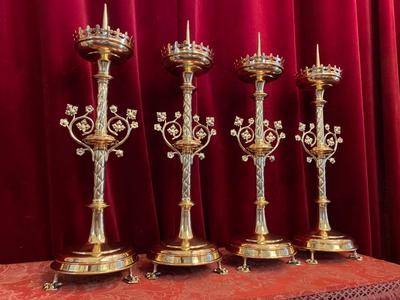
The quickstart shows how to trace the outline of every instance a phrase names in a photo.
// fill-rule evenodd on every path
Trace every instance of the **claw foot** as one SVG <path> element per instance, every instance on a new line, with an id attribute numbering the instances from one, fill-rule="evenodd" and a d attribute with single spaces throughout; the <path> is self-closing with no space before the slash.
<path id="1" fill-rule="evenodd" d="M 161 272 L 157 271 L 157 269 L 158 265 L 155 263 L 153 263 L 153 271 L 151 272 L 147 272 L 145 276 L 146 276 L 147 279 L 151 280 L 155 280 L 159 278 L 161 274 Z"/>
<path id="2" fill-rule="evenodd" d="M 293 255 L 288 262 L 286 262 L 288 263 L 286 264 L 293 265 L 297 266 L 301 264 L 299 260 L 297 260 Z"/>
<path id="3" fill-rule="evenodd" d="M 48 282 L 44 283 L 43 288 L 46 291 L 56 291 L 63 285 L 62 283 L 58 281 L 58 274 L 56 273 L 55 272 L 54 277 L 52 282 Z"/>
<path id="4" fill-rule="evenodd" d="M 146 276 L 147 279 L 151 280 L 155 280 L 159 278 L 161 274 L 161 272 L 147 272 L 145 276 Z"/>
<path id="5" fill-rule="evenodd" d="M 130 274 L 123 277 L 123 281 L 128 284 L 135 284 L 139 282 L 139 277 L 131 274 Z"/>
<path id="6" fill-rule="evenodd" d="M 356 260 L 357 261 L 361 261 L 363 260 L 362 256 L 357 253 L 357 251 L 355 251 L 351 253 L 348 257 L 348 259 Z"/>
<path id="7" fill-rule="evenodd" d="M 318 264 L 318 262 L 315 258 L 314 255 L 314 251 L 311 251 L 311 256 L 309 260 L 308 258 L 305 262 L 308 264 L 314 265 Z"/>

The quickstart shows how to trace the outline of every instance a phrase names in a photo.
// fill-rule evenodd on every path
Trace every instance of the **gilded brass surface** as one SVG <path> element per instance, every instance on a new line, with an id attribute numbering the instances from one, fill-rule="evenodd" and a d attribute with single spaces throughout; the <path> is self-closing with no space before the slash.
<path id="1" fill-rule="evenodd" d="M 82 155 L 87 152 L 91 154 L 94 165 L 94 182 L 92 203 L 88 206 L 92 211 L 92 220 L 87 244 L 78 250 L 69 250 L 57 256 L 51 267 L 55 272 L 52 282 L 45 283 L 44 290 L 55 290 L 62 285 L 58 280 L 58 274 L 83 275 L 100 274 L 121 271 L 129 268 L 138 260 L 132 249 L 117 245 L 109 245 L 105 236 L 104 223 L 104 210 L 107 206 L 104 197 L 106 163 L 110 153 L 115 153 L 117 157 L 123 156 L 123 150 L 118 149 L 127 139 L 133 129 L 138 127 L 136 120 L 136 110 L 128 109 L 124 117 L 117 113 L 117 107 L 113 105 L 107 108 L 108 82 L 112 78 L 109 74 L 111 61 L 128 59 L 132 52 L 132 40 L 125 34 L 120 33 L 119 29 L 114 32 L 108 25 L 107 5 L 104 9 L 102 28 L 98 25 L 94 28 L 87 26 L 85 30 L 80 28 L 74 33 L 75 45 L 80 54 L 87 60 L 97 60 L 98 72 L 94 77 L 97 81 L 98 89 L 96 110 L 91 105 L 85 106 L 85 113 L 78 115 L 78 107 L 68 104 L 65 113 L 67 117 L 60 120 L 60 125 L 67 128 L 74 141 L 81 146 L 75 150 L 78 155 Z M 136 283 L 138 278 L 132 275 L 132 269 L 124 279 L 125 283 Z M 106 112 L 110 109 L 111 117 L 109 120 Z M 95 118 L 89 117 L 92 112 L 96 114 Z"/>
<path id="2" fill-rule="evenodd" d="M 243 264 L 236 269 L 245 273 L 251 271 L 246 262 L 248 258 L 265 259 L 275 259 L 289 257 L 291 264 L 300 264 L 294 257 L 296 253 L 291 243 L 282 238 L 270 234 L 267 227 L 265 212 L 265 208 L 268 203 L 265 198 L 264 183 L 264 171 L 266 158 L 272 161 L 275 159 L 273 153 L 279 145 L 281 140 L 285 138 L 285 134 L 281 131 L 282 127 L 281 121 L 275 121 L 270 128 L 268 120 L 264 120 L 263 101 L 267 95 L 264 91 L 265 82 L 271 81 L 279 77 L 283 71 L 283 59 L 278 56 L 268 55 L 267 57 L 261 50 L 260 34 L 258 34 L 258 44 L 257 53 L 252 56 L 247 56 L 236 61 L 235 66 L 239 78 L 247 82 L 255 81 L 255 119 L 252 118 L 248 119 L 248 123 L 244 125 L 244 121 L 241 117 L 236 117 L 234 124 L 238 129 L 231 129 L 231 135 L 237 138 L 238 144 L 245 154 L 241 158 L 245 161 L 252 158 L 256 168 L 256 190 L 257 198 L 254 203 L 256 206 L 256 221 L 254 234 L 250 236 L 237 238 L 230 243 L 227 249 L 234 254 L 243 257 Z"/>
<path id="3" fill-rule="evenodd" d="M 357 250 L 358 246 L 354 242 L 352 238 L 335 231 L 315 231 L 308 234 L 302 236 L 296 237 L 294 242 L 296 246 L 300 249 L 305 250 L 322 251 L 329 252 L 348 252 Z"/>
<path id="4" fill-rule="evenodd" d="M 326 162 L 335 163 L 334 155 L 339 144 L 343 142 L 343 138 L 339 137 L 342 129 L 338 126 L 334 126 L 332 131 L 330 124 L 324 124 L 324 106 L 327 101 L 323 98 L 326 87 L 331 86 L 340 81 L 342 72 L 340 68 L 331 65 L 325 66 L 320 64 L 319 49 L 317 44 L 316 59 L 316 64 L 309 68 L 307 67 L 299 72 L 297 76 L 297 84 L 300 88 L 311 89 L 315 89 L 316 124 L 310 122 L 308 131 L 305 124 L 301 123 L 299 125 L 300 134 L 296 135 L 296 140 L 301 142 L 304 150 L 307 154 L 307 162 L 315 161 L 318 173 L 318 198 L 316 201 L 319 207 L 319 220 L 317 230 L 305 235 L 300 236 L 295 239 L 294 243 L 296 247 L 302 250 L 309 250 L 311 253 L 311 258 L 306 261 L 311 264 L 318 264 L 314 256 L 314 251 L 339 252 L 353 251 L 353 254 L 349 257 L 360 261 L 361 257 L 356 253 L 357 247 L 352 238 L 332 230 L 328 218 L 327 204 L 331 202 L 327 199 L 326 188 Z"/>
<path id="5" fill-rule="evenodd" d="M 89 275 L 109 273 L 124 270 L 130 268 L 137 260 L 137 256 L 132 249 L 116 244 L 117 245 L 102 244 L 99 251 L 94 250 L 94 245 L 88 244 L 78 250 L 70 249 L 58 255 L 50 267 L 54 270 L 59 273 L 74 275 Z"/>
<path id="6" fill-rule="evenodd" d="M 183 250 L 182 244 L 182 240 L 176 239 L 177 240 L 162 243 L 156 247 L 148 254 L 148 258 L 152 260 L 155 263 L 163 265 L 180 266 L 192 266 L 208 264 L 218 262 L 222 257 L 216 246 L 206 241 L 195 239 L 189 240 L 189 244 Z"/>
<path id="7" fill-rule="evenodd" d="M 285 258 L 294 256 L 296 252 L 294 248 L 289 241 L 285 240 L 279 236 L 275 236 L 268 234 L 261 238 L 256 235 L 248 237 L 244 237 L 236 239 L 231 242 L 226 249 L 236 255 L 249 258 L 260 259 L 274 259 Z"/>
<path id="8" fill-rule="evenodd" d="M 226 269 L 221 266 L 221 255 L 216 246 L 210 243 L 196 239 L 193 234 L 191 223 L 191 208 L 195 205 L 191 200 L 191 168 L 195 155 L 201 159 L 205 157 L 202 151 L 209 143 L 212 137 L 216 134 L 213 117 L 207 117 L 204 124 L 200 122 L 200 117 L 192 114 L 192 95 L 194 90 L 193 79 L 194 74 L 207 71 L 212 65 L 213 59 L 213 51 L 208 47 L 190 40 L 190 30 L 188 21 L 185 40 L 181 43 L 175 42 L 166 46 L 162 51 L 163 61 L 166 68 L 173 73 L 182 75 L 183 83 L 181 87 L 183 93 L 183 113 L 177 111 L 173 119 L 167 122 L 167 114 L 163 112 L 157 112 L 157 119 L 158 123 L 154 125 L 154 129 L 161 132 L 163 138 L 170 150 L 167 154 L 168 158 L 179 156 L 182 167 L 182 196 L 179 205 L 181 209 L 181 217 L 178 237 L 174 241 L 162 243 L 151 250 L 147 257 L 153 261 L 153 271 L 146 274 L 147 279 L 157 279 L 160 274 L 157 268 L 158 264 L 176 266 L 195 266 L 213 263 L 217 263 L 217 267 L 214 271 L 219 274 L 227 274 Z"/>

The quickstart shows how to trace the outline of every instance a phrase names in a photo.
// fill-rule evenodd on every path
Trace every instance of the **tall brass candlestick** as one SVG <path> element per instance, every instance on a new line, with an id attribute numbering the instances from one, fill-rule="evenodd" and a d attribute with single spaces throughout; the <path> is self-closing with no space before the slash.
<path id="1" fill-rule="evenodd" d="M 264 119 L 263 104 L 264 100 L 267 95 L 264 90 L 266 82 L 275 80 L 283 73 L 283 59 L 278 56 L 274 56 L 271 54 L 267 56 L 261 52 L 260 32 L 258 35 L 258 44 L 257 53 L 252 56 L 247 56 L 236 61 L 235 66 L 238 74 L 241 79 L 248 82 L 255 81 L 255 93 L 253 94 L 255 99 L 255 122 L 253 118 L 248 119 L 248 124 L 243 126 L 243 118 L 236 117 L 234 124 L 238 129 L 232 129 L 231 134 L 236 137 L 239 145 L 246 154 L 241 157 L 246 162 L 250 156 L 253 160 L 256 168 L 256 215 L 255 230 L 253 234 L 245 237 L 241 237 L 232 241 L 227 249 L 236 255 L 243 257 L 243 264 L 236 269 L 245 273 L 250 271 L 247 261 L 248 258 L 265 259 L 275 259 L 279 258 L 290 257 L 289 263 L 296 265 L 300 264 L 295 258 L 296 252 L 290 242 L 278 236 L 271 235 L 267 227 L 265 212 L 265 208 L 268 203 L 265 198 L 264 168 L 266 159 L 272 161 L 276 158 L 272 154 L 279 146 L 281 139 L 285 139 L 285 135 L 281 130 L 282 128 L 281 121 L 275 121 L 273 127 L 269 127 L 269 121 Z"/>
<path id="2" fill-rule="evenodd" d="M 308 131 L 303 123 L 299 123 L 299 130 L 301 134 L 295 136 L 296 140 L 301 142 L 305 151 L 308 155 L 307 162 L 315 161 L 318 173 L 318 197 L 317 201 L 319 208 L 318 212 L 319 220 L 317 229 L 308 234 L 300 236 L 295 239 L 295 244 L 299 249 L 311 251 L 311 258 L 305 261 L 310 264 L 316 264 L 318 263 L 314 256 L 315 251 L 334 252 L 352 252 L 349 258 L 361 260 L 361 256 L 356 252 L 357 247 L 352 238 L 338 232 L 332 231 L 328 217 L 327 204 L 330 202 L 327 197 L 326 190 L 326 164 L 328 160 L 332 164 L 336 162 L 333 156 L 337 149 L 338 144 L 342 143 L 343 139 L 340 136 L 341 128 L 335 125 L 332 132 L 330 125 L 324 123 L 324 106 L 327 102 L 324 98 L 325 88 L 333 85 L 339 82 L 341 78 L 342 70 L 335 66 L 320 64 L 319 48 L 317 44 L 316 53 L 316 64 L 310 68 L 306 67 L 297 74 L 297 84 L 300 88 L 315 89 L 316 124 L 310 123 Z"/>
<path id="3" fill-rule="evenodd" d="M 214 118 L 207 116 L 205 125 L 201 124 L 199 115 L 192 116 L 192 94 L 195 88 L 192 82 L 194 74 L 207 71 L 213 64 L 213 53 L 210 48 L 190 40 L 190 29 L 188 20 L 186 31 L 186 40 L 181 43 L 175 42 L 166 46 L 162 52 L 164 64 L 169 71 L 182 75 L 184 81 L 181 87 L 183 94 L 183 126 L 178 121 L 182 116 L 181 112 L 176 112 L 173 120 L 167 122 L 167 116 L 165 112 L 157 112 L 157 119 L 158 123 L 154 125 L 155 130 L 160 131 L 167 145 L 172 150 L 166 155 L 172 159 L 175 155 L 179 156 L 182 166 L 182 196 L 180 204 L 181 212 L 179 235 L 175 240 L 165 242 L 155 247 L 147 256 L 153 263 L 153 271 L 146 274 L 147 279 L 157 279 L 161 273 L 157 270 L 157 265 L 188 266 L 194 266 L 208 264 L 216 262 L 218 267 L 213 271 L 219 274 L 226 274 L 227 270 L 221 267 L 221 255 L 216 246 L 206 241 L 194 238 L 191 225 L 191 208 L 194 204 L 191 199 L 191 168 L 194 156 L 204 159 L 202 151 L 209 143 L 212 136 L 216 134 L 215 129 L 211 129 L 214 125 Z"/>
<path id="4" fill-rule="evenodd" d="M 132 54 L 132 40 L 127 33 L 121 33 L 119 29 L 113 31 L 108 25 L 107 5 L 104 9 L 102 28 L 98 24 L 94 29 L 88 26 L 84 29 L 79 28 L 74 34 L 75 46 L 77 50 L 84 59 L 91 61 L 97 61 L 98 73 L 94 76 L 98 85 L 96 116 L 95 121 L 88 115 L 94 111 L 93 106 L 85 106 L 85 114 L 78 116 L 78 107 L 68 104 L 65 113 L 70 119 L 60 119 L 60 124 L 68 129 L 71 136 L 81 147 L 76 150 L 77 155 L 83 155 L 86 151 L 91 154 L 94 165 L 94 177 L 93 200 L 89 206 L 92 210 L 92 221 L 87 244 L 79 249 L 72 249 L 58 255 L 56 259 L 50 266 L 55 272 L 53 281 L 44 285 L 45 290 L 57 290 L 62 284 L 58 280 L 58 273 L 73 275 L 85 275 L 109 273 L 130 269 L 129 275 L 124 277 L 124 281 L 128 283 L 138 283 L 138 277 L 132 274 L 132 266 L 137 260 L 137 256 L 132 249 L 121 245 L 119 243 L 109 244 L 105 236 L 103 211 L 108 206 L 104 199 L 105 175 L 106 162 L 110 153 L 114 152 L 118 158 L 123 156 L 123 150 L 119 149 L 129 136 L 132 130 L 138 127 L 136 120 L 136 110 L 128 109 L 125 118 L 117 114 L 117 107 L 113 105 L 109 108 L 112 115 L 110 119 L 107 118 L 107 104 L 108 84 L 110 79 L 109 70 L 111 61 L 122 61 L 128 59 Z M 121 139 L 117 139 L 120 133 L 124 133 Z M 77 136 L 76 128 L 81 132 Z"/>

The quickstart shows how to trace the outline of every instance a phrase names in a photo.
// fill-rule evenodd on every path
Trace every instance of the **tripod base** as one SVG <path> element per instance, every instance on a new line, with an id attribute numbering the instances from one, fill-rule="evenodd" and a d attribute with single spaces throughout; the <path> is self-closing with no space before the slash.
<path id="1" fill-rule="evenodd" d="M 253 235 L 248 237 L 238 238 L 231 242 L 227 249 L 229 251 L 235 255 L 243 257 L 244 260 L 242 265 L 237 268 L 238 271 L 246 272 L 250 272 L 250 268 L 247 264 L 247 258 L 264 259 L 268 259 L 291 258 L 288 262 L 289 264 L 298 265 L 301 263 L 295 259 L 296 251 L 290 242 L 278 236 L 274 236 L 270 234 L 264 235 L 257 235 Z"/>
<path id="2" fill-rule="evenodd" d="M 353 252 L 349 257 L 351 259 L 358 260 L 362 260 L 362 258 L 356 251 L 358 248 L 353 239 L 350 237 L 341 233 L 333 231 L 321 231 L 317 230 L 308 234 L 300 236 L 294 239 L 294 243 L 295 247 L 301 250 L 306 250 L 310 251 L 311 255 L 310 259 L 306 259 L 306 263 L 313 264 L 318 264 L 318 261 L 315 259 L 314 254 L 316 252 Z"/>
<path id="3" fill-rule="evenodd" d="M 118 272 L 126 269 L 130 269 L 130 273 L 124 278 L 124 282 L 129 283 L 134 283 L 138 282 L 138 278 L 132 274 L 132 270 L 131 268 L 137 260 L 137 256 L 131 248 L 124 247 L 118 244 L 87 244 L 78 250 L 68 250 L 57 256 L 55 261 L 52 262 L 50 266 L 55 272 L 55 274 L 52 282 L 45 283 L 43 287 L 46 290 L 56 290 L 63 284 L 58 281 L 58 274 L 79 275 L 94 275 Z"/>
<path id="4" fill-rule="evenodd" d="M 221 266 L 222 255 L 221 254 L 216 246 L 206 241 L 195 239 L 188 240 L 188 245 L 183 245 L 183 242 L 180 238 L 173 241 L 162 243 L 154 248 L 147 256 L 153 263 L 153 271 L 146 274 L 146 279 L 157 279 L 161 273 L 157 269 L 157 265 L 182 266 L 199 266 L 213 263 L 217 263 L 217 268 L 213 271 L 218 274 L 226 274 L 227 270 Z"/>

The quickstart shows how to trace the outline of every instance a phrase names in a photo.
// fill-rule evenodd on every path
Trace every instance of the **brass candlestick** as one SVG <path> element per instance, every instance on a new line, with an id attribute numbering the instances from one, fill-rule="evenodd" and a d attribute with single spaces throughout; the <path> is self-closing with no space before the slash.
<path id="1" fill-rule="evenodd" d="M 175 155 L 179 156 L 182 166 L 182 198 L 179 204 L 181 208 L 181 216 L 179 234 L 175 240 L 164 242 L 157 246 L 149 252 L 148 257 L 153 263 L 153 271 L 146 274 L 147 279 L 156 279 L 161 274 L 157 270 L 157 265 L 190 266 L 204 265 L 216 262 L 218 267 L 213 271 L 219 274 L 226 274 L 227 270 L 221 267 L 221 255 L 216 246 L 206 241 L 194 238 L 191 225 L 191 208 L 194 204 L 191 199 L 191 166 L 195 155 L 201 159 L 205 156 L 201 151 L 208 145 L 212 136 L 216 134 L 215 129 L 211 129 L 214 124 L 214 118 L 206 117 L 206 125 L 201 124 L 199 115 L 192 116 L 192 94 L 195 88 L 192 83 L 193 75 L 197 72 L 206 72 L 213 64 L 213 53 L 210 48 L 190 40 L 189 20 L 186 31 L 186 40 L 181 43 L 176 42 L 169 44 L 162 50 L 163 62 L 167 69 L 174 73 L 182 73 L 183 79 L 182 89 L 183 93 L 183 126 L 177 121 L 182 118 L 181 112 L 176 112 L 173 120 L 167 122 L 167 116 L 165 112 L 157 112 L 157 119 L 158 123 L 154 125 L 155 130 L 160 131 L 167 145 L 171 150 L 167 156 L 172 159 Z"/>
<path id="2" fill-rule="evenodd" d="M 282 128 L 281 121 L 275 121 L 273 127 L 269 127 L 269 120 L 264 120 L 263 105 L 264 100 L 267 95 L 264 91 L 264 87 L 266 82 L 275 80 L 283 73 L 283 59 L 278 56 L 274 56 L 271 54 L 267 56 L 261 52 L 260 34 L 258 32 L 258 46 L 257 53 L 252 56 L 247 56 L 236 61 L 235 66 L 238 74 L 241 79 L 248 82 L 255 81 L 255 90 L 254 96 L 256 104 L 256 109 L 255 120 L 250 118 L 247 125 L 243 126 L 243 118 L 236 117 L 234 124 L 238 129 L 232 129 L 231 134 L 236 137 L 239 145 L 245 153 L 242 157 L 243 161 L 247 161 L 250 156 L 253 160 L 256 168 L 256 221 L 254 234 L 245 237 L 241 237 L 233 240 L 227 249 L 236 255 L 243 257 L 243 264 L 236 269 L 245 273 L 250 271 L 247 261 L 248 258 L 265 259 L 275 259 L 289 257 L 290 259 L 288 263 L 298 265 L 299 263 L 295 258 L 296 252 L 290 242 L 278 236 L 270 234 L 266 223 L 265 208 L 268 203 L 265 198 L 264 169 L 267 157 L 271 162 L 275 159 L 272 154 L 278 147 L 281 140 L 285 138 L 285 134 L 281 130 Z"/>
<path id="3" fill-rule="evenodd" d="M 44 285 L 45 290 L 56 290 L 62 285 L 58 280 L 58 274 L 81 275 L 103 274 L 129 269 L 129 274 L 123 278 L 126 283 L 138 283 L 138 277 L 132 274 L 132 266 L 137 260 L 137 256 L 131 248 L 123 246 L 118 243 L 112 244 L 107 243 L 104 230 L 103 211 L 108 205 L 104 202 L 105 170 L 106 162 L 110 153 L 114 152 L 120 158 L 124 153 L 119 148 L 129 136 L 133 128 L 137 128 L 136 115 L 137 111 L 128 109 L 125 118 L 117 114 L 117 107 L 113 105 L 109 108 L 112 115 L 107 121 L 107 102 L 108 84 L 110 79 L 109 70 L 111 61 L 122 61 L 128 59 L 132 53 L 132 40 L 127 33 L 121 33 L 119 29 L 113 31 L 108 25 L 107 8 L 105 4 L 102 28 L 98 24 L 94 29 L 88 26 L 84 29 L 79 28 L 74 34 L 75 46 L 77 50 L 84 59 L 91 61 L 97 61 L 98 72 L 95 76 L 98 86 L 96 117 L 94 121 L 89 115 L 95 109 L 91 106 L 85 106 L 85 114 L 78 116 L 78 107 L 68 104 L 65 113 L 70 119 L 60 119 L 60 124 L 68 129 L 71 136 L 81 147 L 76 150 L 77 155 L 82 155 L 86 152 L 91 153 L 94 164 L 94 179 L 93 200 L 89 206 L 92 210 L 92 220 L 88 243 L 79 249 L 69 250 L 58 255 L 50 266 L 55 272 L 53 281 Z M 126 134 L 119 140 L 115 137 L 124 132 Z M 76 128 L 80 131 L 79 135 L 75 134 Z"/>
<path id="4" fill-rule="evenodd" d="M 318 263 L 314 256 L 315 251 L 336 252 L 342 252 L 353 251 L 349 258 L 361 260 L 361 256 L 356 252 L 357 247 L 352 238 L 338 232 L 333 231 L 329 223 L 327 208 L 329 201 L 326 195 L 326 164 L 328 160 L 332 164 L 336 162 L 333 156 L 337 149 L 338 144 L 342 143 L 343 139 L 339 136 L 342 129 L 338 126 L 334 126 L 333 132 L 329 124 L 324 124 L 324 117 L 323 112 L 324 106 L 327 101 L 323 99 L 325 88 L 339 82 L 341 78 L 342 70 L 338 67 L 329 65 L 327 66 L 320 64 L 319 49 L 317 44 L 316 53 L 316 64 L 309 68 L 307 67 L 299 72 L 297 76 L 297 85 L 301 88 L 308 88 L 315 89 L 316 125 L 310 123 L 308 131 L 303 123 L 299 123 L 299 128 L 300 134 L 295 136 L 296 140 L 301 142 L 305 151 L 308 155 L 307 162 L 315 161 L 318 173 L 318 197 L 317 202 L 319 206 L 319 217 L 318 228 L 310 233 L 296 238 L 294 243 L 299 249 L 311 251 L 311 258 L 305 261 L 310 264 L 316 264 Z"/>

